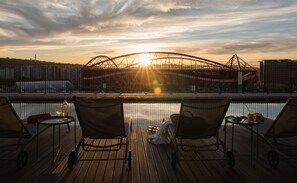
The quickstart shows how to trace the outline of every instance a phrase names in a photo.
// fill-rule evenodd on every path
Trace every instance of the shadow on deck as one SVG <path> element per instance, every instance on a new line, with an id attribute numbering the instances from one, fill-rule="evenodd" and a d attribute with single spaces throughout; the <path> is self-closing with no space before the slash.
<path id="1" fill-rule="evenodd" d="M 67 167 L 67 161 L 69 152 L 73 149 L 73 131 L 68 132 L 66 127 L 62 127 L 61 151 L 54 165 L 52 163 L 52 130 L 48 130 L 40 136 L 40 157 L 37 161 L 35 158 L 35 140 L 28 146 L 29 158 L 28 164 L 21 170 L 17 170 L 15 161 L 17 153 L 13 153 L 1 152 L 0 169 L 0 182 L 80 182 L 130 182 L 155 183 L 160 182 L 164 183 L 169 182 L 241 182 L 296 182 L 296 173 L 297 163 L 293 161 L 281 159 L 277 169 L 270 167 L 266 159 L 266 155 L 270 147 L 261 140 L 259 142 L 259 158 L 254 157 L 253 165 L 251 168 L 250 159 L 250 135 L 248 131 L 241 127 L 236 127 L 234 152 L 236 163 L 233 169 L 228 168 L 227 163 L 221 160 L 205 161 L 195 161 L 181 162 L 176 171 L 173 170 L 170 163 L 171 152 L 170 145 L 154 145 L 147 142 L 147 130 L 146 126 L 136 126 L 133 128 L 131 145 L 132 155 L 132 168 L 128 170 L 127 165 L 120 161 L 79 161 L 70 172 Z M 82 155 L 90 158 L 97 157 L 113 157 L 123 153 L 122 151 L 119 152 L 106 152 L 86 153 Z M 222 157 L 223 153 L 221 151 L 214 153 L 187 153 L 187 156 L 203 157 L 218 156 Z M 104 141 L 98 141 L 98 143 L 107 143 Z M 78 132 L 77 140 L 81 136 Z"/>

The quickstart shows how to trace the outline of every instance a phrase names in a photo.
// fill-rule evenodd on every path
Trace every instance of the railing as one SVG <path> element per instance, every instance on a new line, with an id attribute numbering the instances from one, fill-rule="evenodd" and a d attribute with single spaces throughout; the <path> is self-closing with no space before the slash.
<path id="1" fill-rule="evenodd" d="M 108 97 L 106 98 L 115 97 L 122 97 L 124 100 L 124 111 L 125 115 L 132 117 L 134 124 L 143 125 L 153 124 L 157 125 L 161 123 L 162 119 L 169 116 L 173 113 L 179 113 L 181 101 L 184 98 L 231 98 L 231 103 L 226 115 L 244 116 L 250 111 L 262 113 L 265 117 L 268 117 L 274 119 L 280 111 L 288 98 L 297 98 L 297 95 L 289 94 L 252 94 L 187 94 L 158 95 L 150 94 L 119 94 L 115 93 L 111 94 L 76 93 L 74 94 L 68 94 L 68 100 L 70 104 L 70 115 L 76 117 L 76 113 L 72 101 L 72 96 L 97 97 L 101 98 Z M 21 118 L 25 118 L 29 115 L 46 112 L 48 112 L 55 116 L 57 109 L 60 109 L 65 93 L 61 93 L 59 94 L 6 94 L 10 99 L 15 109 Z"/>

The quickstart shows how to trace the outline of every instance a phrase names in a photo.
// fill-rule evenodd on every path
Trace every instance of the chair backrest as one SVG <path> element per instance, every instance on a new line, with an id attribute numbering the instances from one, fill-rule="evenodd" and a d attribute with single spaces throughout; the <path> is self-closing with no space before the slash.
<path id="1" fill-rule="evenodd" d="M 104 99 L 96 98 L 92 98 L 74 97 L 74 104 L 79 121 L 82 131 L 83 137 L 92 139 L 109 138 L 121 137 L 125 136 L 124 120 L 123 109 L 123 103 L 121 98 Z"/>
<path id="2" fill-rule="evenodd" d="M 270 127 L 264 135 L 266 137 L 292 137 L 297 135 L 297 99 L 289 99 Z"/>
<path id="3" fill-rule="evenodd" d="M 24 125 L 12 106 L 8 98 L 3 96 L 0 96 L 0 138 L 14 138 L 27 137 L 32 135 L 24 126 Z"/>
<path id="4" fill-rule="evenodd" d="M 221 125 L 230 103 L 229 99 L 186 99 L 188 100 L 183 100 L 180 111 L 179 120 L 178 120 L 176 137 L 179 138 L 193 139 L 200 138 L 204 138 L 216 136 Z"/>

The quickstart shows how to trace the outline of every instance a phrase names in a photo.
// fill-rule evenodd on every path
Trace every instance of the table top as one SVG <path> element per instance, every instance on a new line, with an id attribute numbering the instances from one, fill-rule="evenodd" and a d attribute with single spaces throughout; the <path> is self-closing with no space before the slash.
<path id="1" fill-rule="evenodd" d="M 59 116 L 50 116 L 52 117 L 40 119 L 37 121 L 41 124 L 46 125 L 58 125 L 67 124 L 71 122 L 74 122 L 75 120 L 75 118 L 71 116 L 63 116 L 65 117 Z"/>
<path id="2" fill-rule="evenodd" d="M 226 123 L 229 123 L 243 125 L 250 125 L 250 126 L 254 125 L 258 125 L 259 123 L 259 121 L 255 119 L 256 120 L 250 121 L 248 121 L 246 116 L 229 116 L 225 117 L 225 119 Z"/>

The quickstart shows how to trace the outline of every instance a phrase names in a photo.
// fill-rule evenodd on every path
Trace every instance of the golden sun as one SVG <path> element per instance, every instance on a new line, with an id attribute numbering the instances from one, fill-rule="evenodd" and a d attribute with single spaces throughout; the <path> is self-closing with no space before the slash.
<path id="1" fill-rule="evenodd" d="M 149 54 L 140 54 L 139 57 L 139 62 L 140 66 L 145 67 L 149 66 L 150 64 L 151 66 L 151 55 Z"/>

